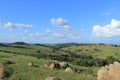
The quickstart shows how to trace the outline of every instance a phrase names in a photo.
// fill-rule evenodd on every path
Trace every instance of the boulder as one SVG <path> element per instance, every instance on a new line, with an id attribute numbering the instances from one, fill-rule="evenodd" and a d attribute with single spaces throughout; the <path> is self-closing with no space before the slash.
<path id="1" fill-rule="evenodd" d="M 60 64 L 57 62 L 53 63 L 55 64 L 55 68 L 54 66 L 55 69 L 60 69 Z"/>
<path id="2" fill-rule="evenodd" d="M 3 67 L 0 63 L 0 80 L 4 80 L 2 79 L 3 77 Z"/>
<path id="3" fill-rule="evenodd" d="M 65 72 L 74 72 L 74 71 L 71 67 L 67 67 L 65 70 Z"/>
<path id="4" fill-rule="evenodd" d="M 108 65 L 110 66 L 104 67 L 102 67 L 102 68 L 98 70 L 98 75 L 97 73 L 98 77 L 98 80 L 120 80 L 120 63 L 118 62 L 113 62 L 115 63 Z"/>
<path id="5" fill-rule="evenodd" d="M 51 63 L 49 66 L 49 68 L 50 68 L 54 69 L 55 67 L 55 63 Z"/>
<path id="6" fill-rule="evenodd" d="M 33 63 L 31 62 L 30 61 L 27 65 L 31 67 L 33 66 Z"/>
<path id="7" fill-rule="evenodd" d="M 99 69 L 97 74 L 98 76 L 98 80 L 105 80 L 108 74 L 108 68 L 104 67 L 100 68 L 102 69 Z"/>
<path id="8" fill-rule="evenodd" d="M 46 61 L 44 65 L 46 66 L 44 67 L 55 69 L 59 69 L 60 67 L 59 63 L 49 60 L 47 61 Z"/>
<path id="9" fill-rule="evenodd" d="M 53 61 L 49 60 L 47 60 L 44 65 L 45 67 L 50 68 L 55 68 L 55 63 Z"/>
<path id="10" fill-rule="evenodd" d="M 113 63 L 115 64 L 110 65 L 109 68 L 108 76 L 110 79 L 108 80 L 119 80 L 120 78 L 120 63 L 116 62 Z"/>
<path id="11" fill-rule="evenodd" d="M 66 62 L 59 62 L 60 68 L 66 69 L 65 68 L 69 67 L 68 63 Z"/>

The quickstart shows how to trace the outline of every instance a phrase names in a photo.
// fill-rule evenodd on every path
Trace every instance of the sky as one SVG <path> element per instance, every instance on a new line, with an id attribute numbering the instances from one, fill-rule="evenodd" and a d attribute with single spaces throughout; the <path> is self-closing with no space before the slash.
<path id="1" fill-rule="evenodd" d="M 120 44 L 120 4 L 119 6 L 120 0 L 0 0 L 0 42 L 7 42 L 7 43 L 20 41 L 30 43 L 67 43 L 71 42 L 80 43 L 103 43 L 116 44 Z"/>

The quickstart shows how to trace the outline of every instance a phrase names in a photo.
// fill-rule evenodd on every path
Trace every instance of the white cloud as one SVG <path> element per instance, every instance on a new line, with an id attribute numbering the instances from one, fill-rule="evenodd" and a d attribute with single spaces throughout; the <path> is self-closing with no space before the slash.
<path id="1" fill-rule="evenodd" d="M 80 31 L 73 30 L 71 26 L 67 20 L 62 18 L 57 18 L 59 19 L 52 18 L 51 20 L 51 24 L 58 27 L 59 28 L 58 31 L 55 32 L 50 34 L 49 34 L 48 38 L 49 37 L 48 39 L 52 38 L 52 40 L 56 39 L 65 41 L 69 40 L 67 41 L 72 40 L 80 39 L 81 38 L 79 34 L 83 31 L 80 32 Z"/>
<path id="2" fill-rule="evenodd" d="M 33 27 L 33 25 L 21 24 L 15 24 L 16 28 L 17 27 L 29 28 Z"/>
<path id="3" fill-rule="evenodd" d="M 26 30 L 25 28 L 23 33 L 14 34 L 14 33 L 11 34 L 11 38 L 14 40 L 25 41 L 29 41 L 27 42 L 31 41 L 34 42 L 32 41 L 39 42 L 58 42 L 56 43 L 61 42 L 75 41 L 79 40 L 77 41 L 81 40 L 82 36 L 81 38 L 81 33 L 85 31 L 79 31 L 72 29 L 72 28 L 68 22 L 67 20 L 60 18 L 56 19 L 52 18 L 54 19 L 51 19 L 51 23 L 55 26 L 57 26 L 58 30 L 55 29 L 55 30 L 46 29 L 45 32 L 35 31 L 37 32 L 28 32 L 27 29 Z M 30 28 L 29 26 L 25 27 L 27 25 L 21 24 L 17 24 L 9 23 L 9 28 L 12 29 L 13 29 L 13 25 L 15 27 Z"/>
<path id="4" fill-rule="evenodd" d="M 9 22 L 5 23 L 0 23 L 0 28 L 14 28 L 18 27 L 25 28 L 29 28 L 33 27 L 33 25 L 21 24 L 20 24 Z"/>
<path id="5" fill-rule="evenodd" d="M 71 31 L 71 29 L 70 25 L 67 20 L 66 20 L 62 18 L 54 19 L 53 17 L 51 20 L 51 24 L 55 26 L 57 26 L 65 32 L 67 32 Z"/>
<path id="6" fill-rule="evenodd" d="M 47 28 L 46 32 L 49 33 L 52 31 L 48 29 Z"/>
<path id="7" fill-rule="evenodd" d="M 0 21 L 0 27 L 4 26 L 3 25 Z"/>
<path id="8" fill-rule="evenodd" d="M 15 26 L 13 23 L 9 22 L 7 24 L 6 22 L 3 26 L 3 27 L 8 28 L 14 28 Z"/>
<path id="9" fill-rule="evenodd" d="M 93 28 L 93 35 L 97 37 L 109 37 L 120 36 L 120 21 L 115 19 L 112 19 L 110 24 L 108 24 L 104 26 L 99 25 L 95 25 Z"/>
<path id="10" fill-rule="evenodd" d="M 63 28 L 63 30 L 67 32 L 71 31 L 71 29 L 70 25 L 64 25 Z"/>
<path id="11" fill-rule="evenodd" d="M 57 33 L 53 33 L 53 36 L 56 37 L 62 37 L 62 34 Z"/>
<path id="12" fill-rule="evenodd" d="M 62 18 L 57 18 L 59 19 L 52 18 L 51 21 L 52 24 L 56 26 L 60 26 L 69 25 L 68 21 Z"/>

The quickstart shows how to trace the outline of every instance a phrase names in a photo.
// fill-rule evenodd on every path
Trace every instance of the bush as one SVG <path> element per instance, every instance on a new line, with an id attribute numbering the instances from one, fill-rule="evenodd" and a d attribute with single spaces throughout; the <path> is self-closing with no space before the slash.
<path id="1" fill-rule="evenodd" d="M 107 56 L 109 57 L 105 57 L 107 58 L 105 59 L 108 65 L 109 64 L 110 64 L 116 61 L 119 61 L 112 56 Z"/>
<path id="2" fill-rule="evenodd" d="M 3 73 L 3 79 L 9 77 L 10 77 L 13 72 L 14 71 L 10 68 L 4 68 Z"/>

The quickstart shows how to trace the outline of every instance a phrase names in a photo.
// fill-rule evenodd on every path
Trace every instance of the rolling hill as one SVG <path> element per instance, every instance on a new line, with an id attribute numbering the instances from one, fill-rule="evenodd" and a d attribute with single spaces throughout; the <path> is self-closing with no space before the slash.
<path id="1" fill-rule="evenodd" d="M 119 45 L 115 45 L 97 44 L 81 44 L 73 43 L 55 44 L 30 44 L 22 42 L 14 42 L 16 43 L 6 44 L 0 44 L 0 65 L 2 65 L 4 69 L 3 78 L 3 80 L 45 80 L 47 77 L 52 76 L 60 78 L 62 80 L 97 80 L 97 70 L 102 66 L 104 66 L 112 63 L 115 61 L 116 61 L 120 62 L 120 47 Z M 45 67 L 44 65 L 47 60 L 50 60 L 60 62 L 67 62 L 75 71 L 74 73 L 66 72 L 65 73 L 64 69 L 50 69 Z M 33 66 L 28 66 L 28 63 L 33 63 Z"/>

